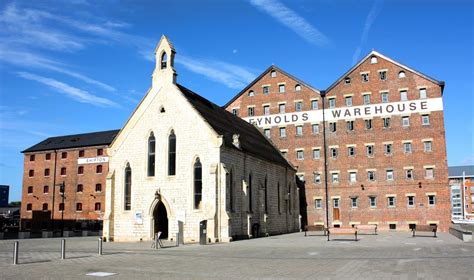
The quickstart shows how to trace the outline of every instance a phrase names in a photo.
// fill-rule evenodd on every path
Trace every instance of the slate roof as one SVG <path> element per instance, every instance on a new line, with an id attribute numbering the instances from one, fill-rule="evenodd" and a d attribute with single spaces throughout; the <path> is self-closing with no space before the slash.
<path id="1" fill-rule="evenodd" d="M 21 153 L 44 151 L 48 150 L 63 149 L 83 147 L 93 146 L 108 145 L 111 143 L 120 130 L 110 130 L 108 131 L 104 131 L 88 133 L 71 135 L 52 137 L 48 138 L 37 144 L 21 152 Z"/>
<path id="2" fill-rule="evenodd" d="M 463 170 L 465 173 L 465 177 L 474 177 L 474 165 L 471 165 L 467 166 L 456 166 L 448 167 L 448 177 L 453 178 L 462 177 L 463 175 Z"/>
<path id="3" fill-rule="evenodd" d="M 274 145 L 253 125 L 234 115 L 217 105 L 181 85 L 177 84 L 177 86 L 191 104 L 218 134 L 223 136 L 223 142 L 226 147 L 238 149 L 233 144 L 233 134 L 239 134 L 240 150 L 258 158 L 266 160 L 282 166 L 286 166 L 294 169 L 294 167 L 288 162 Z"/>

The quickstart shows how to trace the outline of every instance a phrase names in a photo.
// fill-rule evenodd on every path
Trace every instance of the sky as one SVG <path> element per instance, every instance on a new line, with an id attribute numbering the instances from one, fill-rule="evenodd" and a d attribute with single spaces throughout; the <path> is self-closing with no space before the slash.
<path id="1" fill-rule="evenodd" d="M 389 57 L 436 79 L 445 81 L 444 106 L 448 161 L 449 166 L 474 164 L 474 88 L 474 1 L 466 0 L 252 0 L 183 0 L 155 1 L 109 0 L 99 1 L 85 0 L 9 1 L 0 1 L 0 184 L 11 185 L 10 201 L 21 200 L 23 165 L 23 150 L 49 137 L 121 128 L 150 86 L 154 62 L 154 50 L 162 34 L 167 35 L 177 51 L 175 62 L 178 82 L 219 105 L 223 105 L 268 67 L 274 64 L 318 89 L 325 89 L 373 49 Z"/>

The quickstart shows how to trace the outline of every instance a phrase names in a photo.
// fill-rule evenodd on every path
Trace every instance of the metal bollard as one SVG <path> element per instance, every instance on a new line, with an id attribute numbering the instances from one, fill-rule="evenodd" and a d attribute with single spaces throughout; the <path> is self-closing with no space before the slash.
<path id="1" fill-rule="evenodd" d="M 16 265 L 18 264 L 18 260 L 19 248 L 19 241 L 15 241 L 14 244 L 13 260 L 13 264 Z"/>
<path id="2" fill-rule="evenodd" d="M 98 238 L 98 255 L 102 255 L 103 250 L 102 249 L 102 238 Z"/>
<path id="3" fill-rule="evenodd" d="M 65 239 L 61 239 L 61 259 L 65 259 L 66 257 L 65 251 L 66 249 L 66 241 Z"/>
<path id="4" fill-rule="evenodd" d="M 176 247 L 179 247 L 179 233 L 176 233 Z"/>

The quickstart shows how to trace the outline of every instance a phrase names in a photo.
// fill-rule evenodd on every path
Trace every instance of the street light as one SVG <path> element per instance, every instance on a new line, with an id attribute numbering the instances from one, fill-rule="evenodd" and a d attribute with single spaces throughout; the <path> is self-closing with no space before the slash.
<path id="1" fill-rule="evenodd" d="M 327 176 L 328 176 L 327 167 L 327 151 L 326 134 L 325 113 L 325 103 L 326 91 L 322 90 L 321 92 L 320 90 L 320 95 L 322 98 L 322 104 L 323 112 L 322 110 L 323 116 L 323 136 L 324 156 L 324 173 L 325 173 L 324 177 L 325 185 L 326 215 L 326 226 L 329 230 L 329 202 Z M 328 235 L 328 242 L 329 240 L 329 233 Z"/>

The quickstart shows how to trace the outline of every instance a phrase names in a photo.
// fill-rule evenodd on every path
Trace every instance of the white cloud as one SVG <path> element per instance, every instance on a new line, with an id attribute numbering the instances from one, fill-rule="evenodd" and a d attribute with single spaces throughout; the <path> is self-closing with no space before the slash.
<path id="1" fill-rule="evenodd" d="M 86 76 L 77 72 L 72 71 L 65 68 L 64 64 L 54 60 L 39 55 L 32 52 L 11 50 L 7 48 L 0 45 L 0 61 L 27 68 L 31 67 L 50 70 L 70 76 L 87 83 L 93 85 L 100 87 L 105 90 L 110 91 L 115 91 L 115 88 L 105 83 L 96 80 Z"/>
<path id="2" fill-rule="evenodd" d="M 369 13 L 365 21 L 364 27 L 361 38 L 360 42 L 353 55 L 352 60 L 352 65 L 356 64 L 358 60 L 363 46 L 366 42 L 367 41 L 370 29 L 379 13 L 380 13 L 383 4 L 383 0 L 375 0 Z"/>
<path id="3" fill-rule="evenodd" d="M 120 107 L 117 103 L 105 98 L 99 97 L 89 93 L 88 91 L 82 90 L 78 88 L 73 87 L 67 84 L 54 79 L 41 76 L 26 72 L 17 72 L 18 76 L 22 78 L 38 82 L 47 86 L 59 92 L 64 94 L 73 99 L 82 103 L 86 103 L 101 107 Z"/>
<path id="4" fill-rule="evenodd" d="M 286 26 L 292 30 L 301 37 L 310 43 L 319 46 L 324 46 L 329 44 L 330 40 L 322 33 L 318 29 L 313 26 L 305 19 L 279 1 L 277 0 L 250 0 L 250 3 L 254 6 L 270 15 L 282 24 Z"/>
<path id="5" fill-rule="evenodd" d="M 223 84 L 230 88 L 237 89 L 242 88 L 254 79 L 255 75 L 243 67 L 225 62 L 215 60 L 203 59 L 201 60 L 182 55 L 176 58 L 176 63 L 183 65 L 188 70 L 206 77 L 209 79 Z"/>

